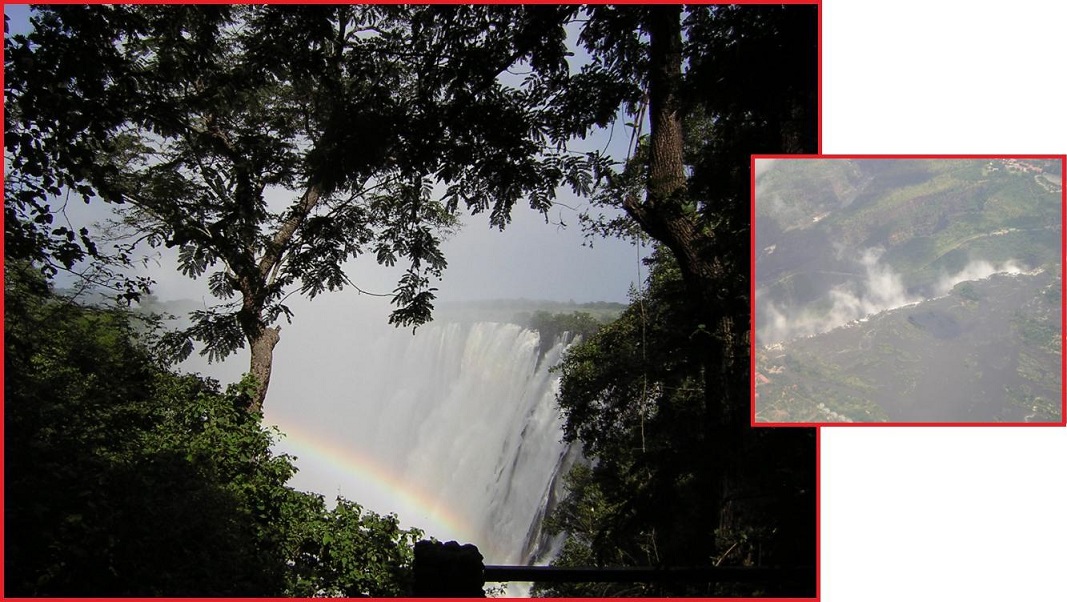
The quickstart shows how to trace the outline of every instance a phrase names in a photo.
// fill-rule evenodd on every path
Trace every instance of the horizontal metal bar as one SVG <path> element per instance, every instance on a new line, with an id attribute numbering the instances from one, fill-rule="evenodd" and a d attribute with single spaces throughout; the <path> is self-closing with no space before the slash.
<path id="1" fill-rule="evenodd" d="M 485 582 L 535 581 L 552 583 L 573 582 L 719 582 L 778 582 L 799 579 L 809 579 L 814 581 L 814 567 L 795 568 L 741 567 L 658 568 L 652 567 L 566 567 L 486 565 L 483 573 Z"/>

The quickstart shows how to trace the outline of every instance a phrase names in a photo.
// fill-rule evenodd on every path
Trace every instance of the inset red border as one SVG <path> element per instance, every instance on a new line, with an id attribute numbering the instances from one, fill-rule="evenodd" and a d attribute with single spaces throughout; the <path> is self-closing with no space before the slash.
<path id="1" fill-rule="evenodd" d="M 790 160 L 817 159 L 1022 159 L 1056 160 L 1060 162 L 1061 172 L 1061 236 L 1060 247 L 1061 269 L 1061 298 L 1067 291 L 1063 277 L 1063 267 L 1067 254 L 1067 199 L 1067 155 L 1043 154 L 1023 154 L 1001 155 L 979 154 L 937 155 L 926 154 L 908 155 L 845 154 L 827 155 L 774 154 L 770 155 L 750 155 L 750 271 L 749 275 L 750 291 L 750 376 L 750 426 L 755 427 L 866 427 L 900 426 L 909 427 L 925 426 L 944 427 L 949 426 L 1060 427 L 1067 426 L 1067 394 L 1062 385 L 1067 378 L 1067 356 L 1064 352 L 1064 325 L 1067 321 L 1067 303 L 1061 303 L 1061 420 L 1057 422 L 1000 422 L 996 423 L 982 422 L 782 422 L 756 421 L 756 373 L 755 305 L 756 287 L 755 274 L 756 260 L 755 235 L 756 213 L 756 161 L 760 159 L 786 159 Z M 820 151 L 821 147 L 821 131 L 820 127 Z"/>

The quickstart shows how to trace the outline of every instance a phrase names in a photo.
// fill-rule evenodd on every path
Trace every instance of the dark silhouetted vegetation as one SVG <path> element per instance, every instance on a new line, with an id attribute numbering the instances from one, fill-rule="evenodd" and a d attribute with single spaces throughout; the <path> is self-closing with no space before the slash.
<path id="1" fill-rule="evenodd" d="M 652 129 L 635 143 L 629 163 L 596 195 L 596 203 L 624 210 L 624 217 L 586 221 L 595 233 L 629 235 L 638 231 L 658 242 L 649 278 L 623 315 L 566 356 L 559 402 L 566 416 L 566 437 L 581 444 L 591 464 L 572 473 L 570 493 L 549 524 L 569 535 L 557 565 L 810 567 L 807 579 L 760 584 L 552 585 L 537 589 L 544 595 L 814 595 L 815 437 L 811 430 L 754 430 L 749 427 L 749 157 L 754 153 L 815 152 L 816 12 L 807 7 L 605 8 L 592 10 L 592 22 L 581 38 L 597 63 L 609 65 L 612 73 L 641 83 L 649 96 L 630 114 L 638 118 L 646 107 Z"/>
<path id="2" fill-rule="evenodd" d="M 526 325 L 539 333 L 541 352 L 543 353 L 561 337 L 565 335 L 569 341 L 578 337 L 585 339 L 595 333 L 603 324 L 587 312 L 559 313 L 555 314 L 544 311 L 537 311 L 528 318 Z"/>
<path id="3" fill-rule="evenodd" d="M 567 353 L 562 366 L 563 378 L 559 401 L 566 417 L 566 439 L 580 443 L 590 463 L 578 465 L 567 477 L 568 495 L 546 522 L 549 530 L 568 534 L 555 566 L 805 566 L 814 564 L 814 433 L 809 430 L 748 430 L 743 437 L 733 485 L 726 497 L 719 529 L 713 534 L 696 528 L 710 509 L 700 484 L 706 435 L 702 427 L 703 379 L 693 351 L 709 333 L 698 328 L 684 332 L 675 326 L 699 311 L 670 256 L 660 252 L 651 258 L 652 272 L 646 285 L 622 316 Z M 774 583 L 755 586 L 677 584 L 581 584 L 540 586 L 534 591 L 542 595 L 628 596 L 768 594 L 804 591 L 808 583 Z M 714 551 L 704 558 L 693 553 L 701 549 Z"/>
<path id="4" fill-rule="evenodd" d="M 400 595 L 409 592 L 413 542 L 421 533 L 401 529 L 395 516 L 379 516 L 341 498 L 330 511 L 321 496 L 293 490 L 284 484 L 296 472 L 290 457 L 273 453 L 269 446 L 280 434 L 261 425 L 261 416 L 244 409 L 253 390 L 248 380 L 223 390 L 212 380 L 167 371 L 150 351 L 128 313 L 85 307 L 54 295 L 36 267 L 8 261 L 5 273 L 5 595 L 12 596 L 229 596 Z"/>

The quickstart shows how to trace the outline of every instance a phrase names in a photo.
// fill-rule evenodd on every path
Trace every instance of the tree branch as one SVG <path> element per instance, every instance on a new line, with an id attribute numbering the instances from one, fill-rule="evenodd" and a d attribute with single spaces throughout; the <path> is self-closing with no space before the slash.
<path id="1" fill-rule="evenodd" d="M 291 216 L 283 222 L 273 237 L 267 244 L 263 256 L 260 260 L 258 266 L 260 277 L 266 279 L 273 269 L 279 264 L 285 249 L 292 239 L 299 227 L 311 212 L 318 204 L 321 199 L 321 189 L 318 183 L 309 185 Z"/>

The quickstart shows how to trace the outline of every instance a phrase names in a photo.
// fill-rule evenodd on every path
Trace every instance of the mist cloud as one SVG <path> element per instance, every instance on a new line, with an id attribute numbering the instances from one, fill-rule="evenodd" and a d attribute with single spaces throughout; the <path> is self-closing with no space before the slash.
<path id="1" fill-rule="evenodd" d="M 941 296 L 949 293 L 957 284 L 967 281 L 981 280 L 987 278 L 996 273 L 1018 274 L 1025 271 L 1023 267 L 1014 261 L 1008 261 L 1002 264 L 995 264 L 982 260 L 976 260 L 970 262 L 965 268 L 956 274 L 943 276 L 935 288 L 935 295 Z"/>
<path id="2" fill-rule="evenodd" d="M 786 307 L 770 302 L 763 306 L 757 331 L 758 344 L 765 345 L 822 333 L 881 312 L 917 303 L 926 299 L 922 296 L 908 293 L 901 275 L 880 260 L 885 250 L 879 248 L 871 248 L 863 251 L 854 261 L 865 270 L 862 279 L 832 287 L 826 294 L 829 310 L 822 303 L 819 309 L 812 306 Z M 1025 270 L 1015 261 L 996 264 L 983 260 L 973 260 L 957 273 L 943 275 L 933 288 L 934 296 L 938 297 L 949 293 L 953 287 L 962 282 L 985 279 L 996 273 L 1018 274 Z M 757 291 L 757 301 L 761 293 Z"/>
<path id="3" fill-rule="evenodd" d="M 864 251 L 855 261 L 865 269 L 863 280 L 834 286 L 827 292 L 827 298 L 830 302 L 829 310 L 820 312 L 811 307 L 783 308 L 769 302 L 765 312 L 767 325 L 758 330 L 759 344 L 769 344 L 785 340 L 822 333 L 856 320 L 890 309 L 922 301 L 921 297 L 909 295 L 899 274 L 879 261 L 885 250 L 879 248 L 871 248 Z"/>

